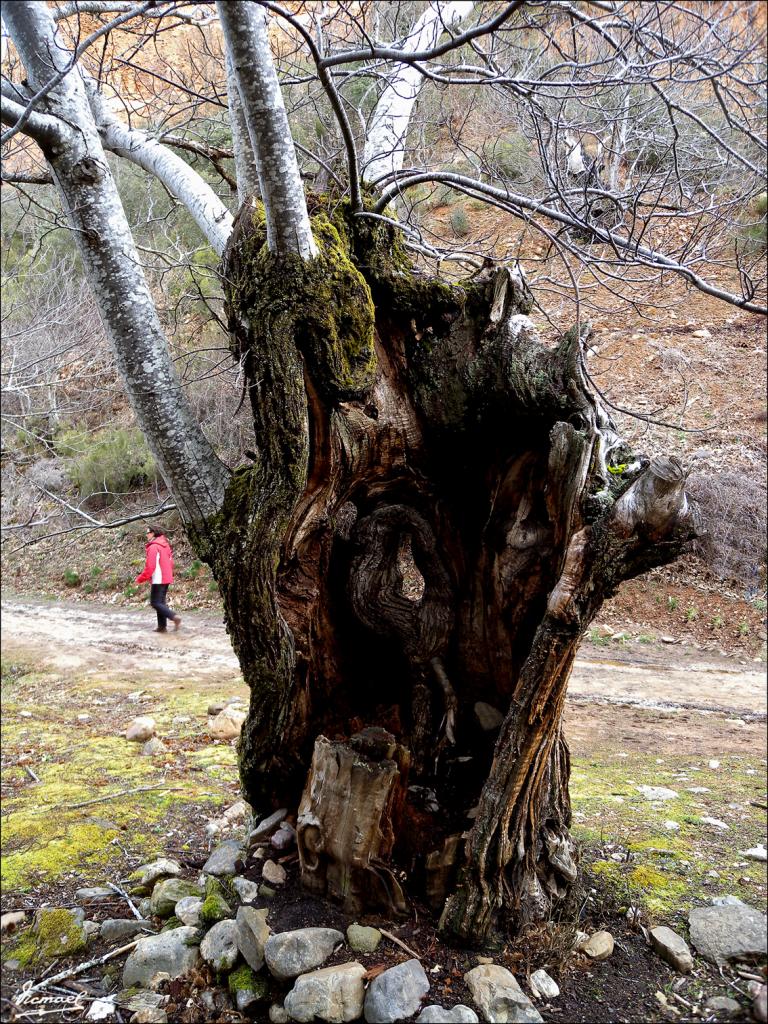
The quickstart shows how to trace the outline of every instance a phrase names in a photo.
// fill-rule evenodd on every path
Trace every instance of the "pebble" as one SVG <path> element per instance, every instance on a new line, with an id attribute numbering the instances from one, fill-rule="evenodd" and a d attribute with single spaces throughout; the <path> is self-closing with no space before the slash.
<path id="1" fill-rule="evenodd" d="M 369 953 L 375 952 L 381 940 L 382 936 L 381 932 L 376 928 L 363 926 L 355 923 L 347 928 L 346 934 L 348 943 L 351 949 L 356 952 Z"/>
<path id="2" fill-rule="evenodd" d="M 208 729 L 211 736 L 218 739 L 233 739 L 239 736 L 247 716 L 246 712 L 237 709 L 231 706 L 227 706 L 216 716 L 209 720 Z"/>
<path id="3" fill-rule="evenodd" d="M 102 922 L 100 926 L 100 936 L 103 941 L 109 944 L 122 943 L 129 941 L 136 936 L 151 929 L 146 921 L 126 919 L 109 919 Z"/>
<path id="4" fill-rule="evenodd" d="M 289 980 L 320 966 L 331 956 L 336 946 L 344 940 L 344 934 L 334 929 L 317 927 L 300 929 L 270 935 L 264 945 L 264 958 L 271 974 L 279 980 Z M 243 911 L 247 908 L 239 908 L 238 918 Z"/>
<path id="5" fill-rule="evenodd" d="M 193 895 L 189 895 L 178 901 L 175 907 L 174 912 L 175 916 L 185 925 L 196 927 L 200 924 L 200 912 L 203 902 L 201 897 Z"/>
<path id="6" fill-rule="evenodd" d="M 364 977 L 367 971 L 363 965 L 355 961 L 306 973 L 297 978 L 292 989 L 285 997 L 284 1008 L 291 1019 L 306 1024 L 318 1018 L 323 1021 L 351 1021 L 359 1019 L 362 1013 L 365 994 Z"/>
<path id="7" fill-rule="evenodd" d="M 148 885 L 156 881 L 161 878 L 177 876 L 181 873 L 181 866 L 174 860 L 167 858 L 159 858 L 154 861 L 139 866 L 130 876 L 131 880 L 136 880 L 141 885 Z"/>
<path id="8" fill-rule="evenodd" d="M 644 785 L 640 785 L 635 788 L 647 799 L 653 801 L 664 801 L 677 798 L 680 795 L 675 791 L 671 789 L 663 787 L 656 787 Z"/>
<path id="9" fill-rule="evenodd" d="M 234 920 L 223 920 L 213 925 L 201 942 L 200 951 L 202 958 L 220 972 L 227 971 L 234 967 L 239 952 L 237 940 L 237 928 Z"/>
<path id="10" fill-rule="evenodd" d="M 741 1009 L 740 1005 L 735 999 L 725 996 L 712 996 L 706 1000 L 705 1008 L 708 1012 L 717 1014 L 718 1017 L 724 1017 L 727 1019 L 741 1015 Z"/>
<path id="11" fill-rule="evenodd" d="M 135 986 L 148 988 L 159 973 L 164 974 L 172 979 L 179 977 L 193 968 L 199 962 L 199 952 L 197 947 L 192 944 L 198 936 L 197 930 L 186 925 L 167 932 L 141 939 L 127 959 L 123 970 L 122 983 L 124 988 Z"/>
<path id="12" fill-rule="evenodd" d="M 95 1022 L 106 1020 L 114 1016 L 116 1008 L 115 1003 L 113 999 L 94 999 L 91 1003 L 84 1019 Z"/>
<path id="13" fill-rule="evenodd" d="M 730 827 L 727 823 L 715 818 L 707 816 L 704 816 L 700 819 L 701 823 L 713 826 L 723 831 L 730 831 Z"/>
<path id="14" fill-rule="evenodd" d="M 292 826 L 287 822 L 283 822 L 277 831 L 271 836 L 271 844 L 274 849 L 279 852 L 284 852 L 292 848 L 296 842 L 296 833 Z"/>
<path id="15" fill-rule="evenodd" d="M 652 946 L 659 955 L 681 973 L 689 973 L 693 967 L 693 958 L 689 948 L 684 939 L 671 929 L 665 926 L 659 926 L 651 930 L 649 934 Z"/>
<path id="16" fill-rule="evenodd" d="M 558 997 L 560 993 L 559 985 L 542 969 L 538 969 L 529 978 L 531 989 L 536 997 L 542 999 L 549 1001 Z"/>
<path id="17" fill-rule="evenodd" d="M 156 756 L 167 752 L 168 748 L 164 742 L 157 736 L 153 736 L 146 742 L 142 748 L 141 753 L 142 756 Z"/>
<path id="18" fill-rule="evenodd" d="M 415 1024 L 476 1024 L 480 1020 L 474 1010 L 462 1004 L 456 1004 L 449 1010 L 434 1004 L 425 1007 L 416 1019 Z"/>
<path id="19" fill-rule="evenodd" d="M 364 1000 L 364 1018 L 370 1024 L 393 1024 L 411 1016 L 418 1010 L 424 997 L 430 989 L 429 981 L 420 962 L 416 959 L 410 959 L 377 975 L 370 983 Z"/>
<path id="20" fill-rule="evenodd" d="M 257 841 L 270 838 L 271 836 L 278 828 L 288 812 L 286 808 L 281 808 L 257 823 L 252 830 L 250 834 L 251 841 Z"/>
<path id="21" fill-rule="evenodd" d="M 764 846 L 759 845 L 755 847 L 744 851 L 739 851 L 740 855 L 744 856 L 749 859 L 764 862 L 766 862 L 768 858 L 768 852 Z"/>
<path id="22" fill-rule="evenodd" d="M 272 932 L 266 922 L 268 913 L 266 909 L 258 909 L 240 906 L 237 911 L 236 918 L 237 940 L 238 946 L 244 958 L 251 969 L 257 972 L 263 967 L 265 946 Z"/>
<path id="23" fill-rule="evenodd" d="M 537 1024 L 544 1020 L 529 998 L 523 991 L 512 973 L 498 964 L 476 966 L 463 977 L 484 1020 Z"/>
<path id="24" fill-rule="evenodd" d="M 271 860 L 266 860 L 263 865 L 262 872 L 262 876 L 265 881 L 272 885 L 282 885 L 286 881 L 287 875 L 285 869 L 282 865 L 278 864 Z"/>
<path id="25" fill-rule="evenodd" d="M 25 911 L 3 913 L 0 917 L 0 932 L 4 933 L 7 931 L 13 932 L 19 925 L 23 924 L 26 918 Z"/>
<path id="26" fill-rule="evenodd" d="M 259 890 L 258 884 L 238 875 L 232 881 L 233 886 L 238 895 L 243 903 L 252 903 L 258 898 Z"/>
<path id="27" fill-rule="evenodd" d="M 146 716 L 140 716 L 132 720 L 128 726 L 125 733 L 126 740 L 137 742 L 144 742 L 150 739 L 154 735 L 156 728 L 156 724 L 153 718 Z"/>
<path id="28" fill-rule="evenodd" d="M 614 949 L 614 941 L 612 935 L 608 931 L 602 930 L 591 935 L 588 941 L 581 947 L 581 951 L 595 961 L 601 961 L 611 956 Z"/>
<path id="29" fill-rule="evenodd" d="M 203 866 L 202 871 L 207 874 L 217 876 L 232 875 L 236 873 L 237 865 L 245 860 L 245 851 L 242 844 L 236 840 L 227 840 L 215 848 Z"/>

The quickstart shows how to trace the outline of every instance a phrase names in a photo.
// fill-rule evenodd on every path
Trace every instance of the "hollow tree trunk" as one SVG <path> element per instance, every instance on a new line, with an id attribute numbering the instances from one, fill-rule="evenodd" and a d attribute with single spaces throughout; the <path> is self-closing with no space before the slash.
<path id="1" fill-rule="evenodd" d="M 393 856 L 439 908 L 445 933 L 471 943 L 546 915 L 577 873 L 569 834 L 568 753 L 561 726 L 566 686 L 578 642 L 602 602 L 621 581 L 675 557 L 692 532 L 683 490 L 684 474 L 675 460 L 632 460 L 584 382 L 575 330 L 551 348 L 541 343 L 529 318 L 530 298 L 523 279 L 504 268 L 489 270 L 459 287 L 423 277 L 412 268 L 387 224 L 351 217 L 342 205 L 332 213 L 317 199 L 312 228 L 321 252 L 310 264 L 290 257 L 278 263 L 266 250 L 263 211 L 251 200 L 239 214 L 224 266 L 233 349 L 244 358 L 257 441 L 253 467 L 236 473 L 219 526 L 219 541 L 208 553 L 223 594 L 229 630 L 253 696 L 239 751 L 245 794 L 259 807 L 299 795 L 318 734 L 340 743 L 367 726 L 384 726 L 410 754 L 409 786 Z M 623 474 L 606 472 L 607 460 L 630 466 Z"/>

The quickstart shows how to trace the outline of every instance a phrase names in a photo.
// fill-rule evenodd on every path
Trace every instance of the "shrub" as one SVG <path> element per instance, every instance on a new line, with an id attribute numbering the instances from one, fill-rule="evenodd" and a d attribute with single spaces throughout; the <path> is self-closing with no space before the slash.
<path id="1" fill-rule="evenodd" d="M 196 558 L 187 569 L 182 574 L 185 579 L 193 580 L 197 578 L 204 564 Z"/>
<path id="2" fill-rule="evenodd" d="M 140 431 L 136 428 L 107 428 L 89 437 L 82 434 L 73 437 L 74 432 L 61 441 L 64 450 L 72 453 L 68 468 L 69 476 L 82 497 L 100 495 L 105 504 L 110 503 L 114 495 L 144 488 L 156 482 L 158 475 L 154 460 Z"/>
<path id="3" fill-rule="evenodd" d="M 464 208 L 458 205 L 452 212 L 450 216 L 450 224 L 454 234 L 458 237 L 463 237 L 469 234 L 470 230 L 470 225 L 468 216 Z"/>
<path id="4" fill-rule="evenodd" d="M 81 578 L 79 574 L 76 570 L 68 569 L 64 571 L 63 577 L 66 587 L 74 588 L 79 586 L 81 582 Z"/>
<path id="5" fill-rule="evenodd" d="M 766 504 L 767 489 L 764 474 L 751 467 L 746 467 L 744 472 L 727 471 L 710 473 L 700 472 L 692 474 L 688 481 L 687 490 L 695 509 L 701 534 L 696 544 L 696 552 L 709 567 L 723 579 L 730 579 L 741 585 L 751 598 L 757 595 L 765 563 L 765 541 L 767 521 Z"/>

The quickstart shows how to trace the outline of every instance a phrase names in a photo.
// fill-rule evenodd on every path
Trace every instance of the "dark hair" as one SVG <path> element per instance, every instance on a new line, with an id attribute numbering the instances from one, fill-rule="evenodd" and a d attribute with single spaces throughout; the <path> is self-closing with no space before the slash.
<path id="1" fill-rule="evenodd" d="M 151 532 L 157 537 L 162 536 L 166 536 L 163 530 L 158 528 L 151 525 L 146 525 L 147 532 Z"/>

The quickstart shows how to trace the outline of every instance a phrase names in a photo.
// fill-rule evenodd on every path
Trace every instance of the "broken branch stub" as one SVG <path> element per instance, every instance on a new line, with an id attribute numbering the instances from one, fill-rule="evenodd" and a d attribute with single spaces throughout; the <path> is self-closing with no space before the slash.
<path id="1" fill-rule="evenodd" d="M 299 808 L 297 831 L 302 886 L 314 893 L 325 895 L 340 903 L 347 913 L 358 913 L 375 906 L 397 914 L 406 913 L 407 905 L 400 883 L 386 863 L 392 851 L 405 794 L 410 755 L 385 729 L 369 728 L 353 736 L 349 742 L 332 742 L 324 736 L 316 738 L 312 761 Z"/>

